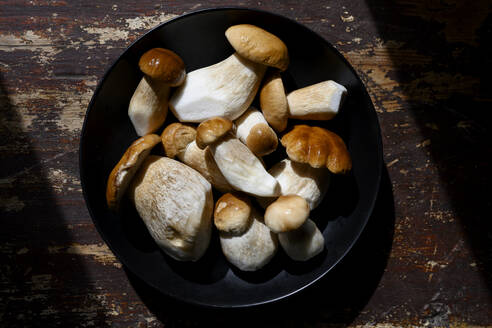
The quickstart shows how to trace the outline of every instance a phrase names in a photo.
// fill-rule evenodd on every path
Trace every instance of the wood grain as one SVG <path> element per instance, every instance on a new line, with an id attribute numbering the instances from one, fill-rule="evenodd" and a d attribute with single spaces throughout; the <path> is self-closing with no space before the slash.
<path id="1" fill-rule="evenodd" d="M 11 327 L 41 326 L 116 327 L 153 327 L 200 326 L 206 323 L 227 326 L 240 315 L 247 318 L 240 326 L 376 326 L 380 327 L 405 326 L 492 326 L 491 235 L 490 165 L 492 152 L 489 114 L 492 94 L 489 81 L 492 54 L 487 45 L 491 39 L 492 9 L 489 1 L 340 1 L 213 1 L 118 1 L 11 1 L 0 1 L 0 151 L 2 159 L 0 178 L 0 210 L 2 221 L 0 233 L 0 326 Z M 314 30 L 334 45 L 352 64 L 365 83 L 376 107 L 382 130 L 385 160 L 388 172 L 386 198 L 394 198 L 394 209 L 382 203 L 368 230 L 383 236 L 378 243 L 368 232 L 342 267 L 329 277 L 345 282 L 336 287 L 327 280 L 319 286 L 323 293 L 309 291 L 293 304 L 307 303 L 305 316 L 290 305 L 283 303 L 272 310 L 277 316 L 270 316 L 270 308 L 238 313 L 206 311 L 192 308 L 163 299 L 125 271 L 95 230 L 83 200 L 78 171 L 78 144 L 84 114 L 95 87 L 112 61 L 133 41 L 153 26 L 185 12 L 224 5 L 235 5 L 267 10 L 289 17 Z M 189 310 L 198 315 L 190 318 Z"/>

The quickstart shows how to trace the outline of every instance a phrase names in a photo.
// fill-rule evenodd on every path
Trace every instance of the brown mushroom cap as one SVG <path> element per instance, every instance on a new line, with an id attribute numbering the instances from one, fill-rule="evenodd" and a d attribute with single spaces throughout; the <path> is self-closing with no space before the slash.
<path id="1" fill-rule="evenodd" d="M 170 50 L 162 48 L 153 48 L 145 53 L 140 57 L 139 64 L 141 71 L 153 79 L 160 81 L 171 86 L 177 86 L 183 83 L 186 75 L 185 66 L 183 61 L 177 54 Z"/>
<path id="2" fill-rule="evenodd" d="M 260 92 L 260 106 L 264 116 L 268 123 L 278 132 L 284 131 L 287 125 L 289 112 L 286 94 L 280 74 L 277 70 L 270 72 L 267 76 Z"/>
<path id="3" fill-rule="evenodd" d="M 267 124 L 263 123 L 258 123 L 252 127 L 246 140 L 246 144 L 251 151 L 256 155 L 261 157 L 269 154 L 273 152 L 277 148 L 278 142 L 278 138 L 274 131 Z"/>
<path id="4" fill-rule="evenodd" d="M 281 140 L 282 145 L 286 148 L 287 153 L 290 159 L 297 162 L 308 163 L 313 167 L 318 168 L 325 166 L 333 173 L 346 173 L 351 169 L 352 164 L 350 155 L 343 140 L 336 134 L 323 128 L 304 125 L 296 125 L 293 130 L 284 135 Z"/>
<path id="5" fill-rule="evenodd" d="M 275 233 L 285 232 L 294 230 L 300 227 L 308 218 L 310 211 L 309 205 L 305 199 L 297 195 L 289 195 L 285 196 L 281 196 L 274 202 L 267 207 L 264 217 L 265 219 L 265 224 Z"/>
<path id="6" fill-rule="evenodd" d="M 172 123 L 165 128 L 161 135 L 162 142 L 167 157 L 174 158 L 180 153 L 184 151 L 190 142 L 191 143 L 196 137 L 196 131 L 194 127 L 180 123 Z"/>
<path id="7" fill-rule="evenodd" d="M 236 192 L 234 193 L 228 193 L 219 198 L 215 206 L 214 215 L 214 223 L 219 231 L 237 234 L 241 234 L 247 230 L 251 221 L 251 203 L 249 199 L 246 195 Z"/>
<path id="8" fill-rule="evenodd" d="M 239 55 L 247 59 L 257 63 L 278 68 L 282 71 L 286 70 L 289 64 L 289 58 L 287 48 L 283 41 L 276 36 L 256 26 L 248 24 L 240 24 L 229 27 L 226 31 L 225 34 L 230 43 Z"/>
<path id="9" fill-rule="evenodd" d="M 160 141 L 160 136 L 153 134 L 148 134 L 138 139 L 131 144 L 115 167 L 113 169 L 109 176 L 107 183 L 106 196 L 108 207 L 112 210 L 118 210 L 120 201 L 133 177 L 143 161 L 148 155 L 153 147 Z"/>
<path id="10" fill-rule="evenodd" d="M 204 149 L 205 147 L 218 141 L 232 130 L 234 124 L 230 120 L 220 117 L 214 117 L 200 123 L 197 129 L 196 142 L 197 146 L 201 149 Z"/>

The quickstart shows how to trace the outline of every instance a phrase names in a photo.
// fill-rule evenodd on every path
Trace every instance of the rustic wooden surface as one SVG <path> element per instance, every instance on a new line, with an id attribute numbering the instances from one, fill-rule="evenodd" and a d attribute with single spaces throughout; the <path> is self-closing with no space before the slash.
<path id="1" fill-rule="evenodd" d="M 17 1 L 1 0 L 0 5 L 0 209 L 2 225 L 0 231 L 0 327 L 40 326 L 110 327 L 168 327 L 218 325 L 299 327 L 366 326 L 492 326 L 491 233 L 491 136 L 490 129 L 492 54 L 488 46 L 492 38 L 492 3 L 486 0 L 468 1 L 445 0 L 353 1 L 174 1 Z M 85 207 L 78 174 L 78 145 L 83 116 L 96 85 L 111 62 L 134 40 L 153 26 L 185 12 L 223 5 L 235 5 L 264 9 L 292 18 L 317 32 L 337 47 L 353 65 L 365 83 L 376 107 L 382 130 L 386 171 L 377 209 L 359 243 L 343 263 L 316 287 L 280 305 L 245 311 L 207 311 L 175 303 L 157 294 L 125 270 L 99 237 Z"/>

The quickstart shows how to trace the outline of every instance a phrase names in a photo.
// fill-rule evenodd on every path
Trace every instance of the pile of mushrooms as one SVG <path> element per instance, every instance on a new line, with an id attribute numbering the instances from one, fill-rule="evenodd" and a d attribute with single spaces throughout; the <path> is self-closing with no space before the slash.
<path id="1" fill-rule="evenodd" d="M 288 48 L 278 37 L 256 26 L 243 24 L 229 27 L 224 34 L 236 52 L 219 63 L 186 73 L 184 61 L 171 50 L 159 48 L 150 49 L 140 57 L 139 66 L 144 76 L 135 91 L 128 108 L 129 118 L 140 138 L 133 142 L 109 175 L 106 195 L 108 207 L 116 212 L 127 195 L 134 205 L 154 240 L 166 254 L 179 261 L 198 261 L 209 247 L 213 225 L 219 232 L 221 248 L 226 259 L 237 268 L 244 271 L 254 271 L 262 268 L 274 257 L 280 245 L 284 252 L 295 261 L 307 261 L 323 251 L 325 244 L 323 235 L 316 225 L 316 218 L 310 218 L 310 213 L 321 203 L 328 188 L 331 174 L 344 174 L 351 170 L 351 158 L 343 140 L 337 134 L 315 125 L 317 121 L 332 119 L 339 111 L 347 92 L 343 86 L 333 81 L 325 81 L 286 93 L 282 80 L 282 74 L 289 66 Z M 280 144 L 285 148 L 287 157 L 271 167 L 266 168 L 262 157 L 273 153 Z M 295 125 L 285 134 L 290 119 L 308 121 L 314 125 Z M 165 156 L 149 155 L 156 144 L 162 144 Z M 165 124 L 169 109 L 178 122 Z M 259 109 L 250 106 L 259 93 Z M 214 205 L 213 189 L 222 195 Z M 163 127 L 161 135 L 153 134 Z"/>

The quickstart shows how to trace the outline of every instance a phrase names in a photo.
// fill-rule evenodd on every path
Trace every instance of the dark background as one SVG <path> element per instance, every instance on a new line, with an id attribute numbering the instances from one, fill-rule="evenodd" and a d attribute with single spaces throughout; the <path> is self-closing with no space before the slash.
<path id="1" fill-rule="evenodd" d="M 246 1 L 242 2 L 132 1 L 86 3 L 81 1 L 0 1 L 0 215 L 0 326 L 11 327 L 37 326 L 118 327 L 161 327 L 214 325 L 316 327 L 371 325 L 418 326 L 492 326 L 491 267 L 492 248 L 490 173 L 491 145 L 491 54 L 492 6 L 490 1 L 336 1 Z M 97 234 L 84 204 L 78 173 L 78 144 L 83 116 L 96 85 L 110 64 L 131 42 L 158 23 L 186 12 L 224 5 L 236 5 L 267 10 L 292 18 L 316 31 L 335 46 L 353 65 L 366 85 L 375 105 L 381 125 L 386 167 L 377 206 L 365 232 L 348 257 L 318 284 L 286 302 L 247 311 L 208 311 L 178 304 L 159 295 L 124 270 Z"/>

